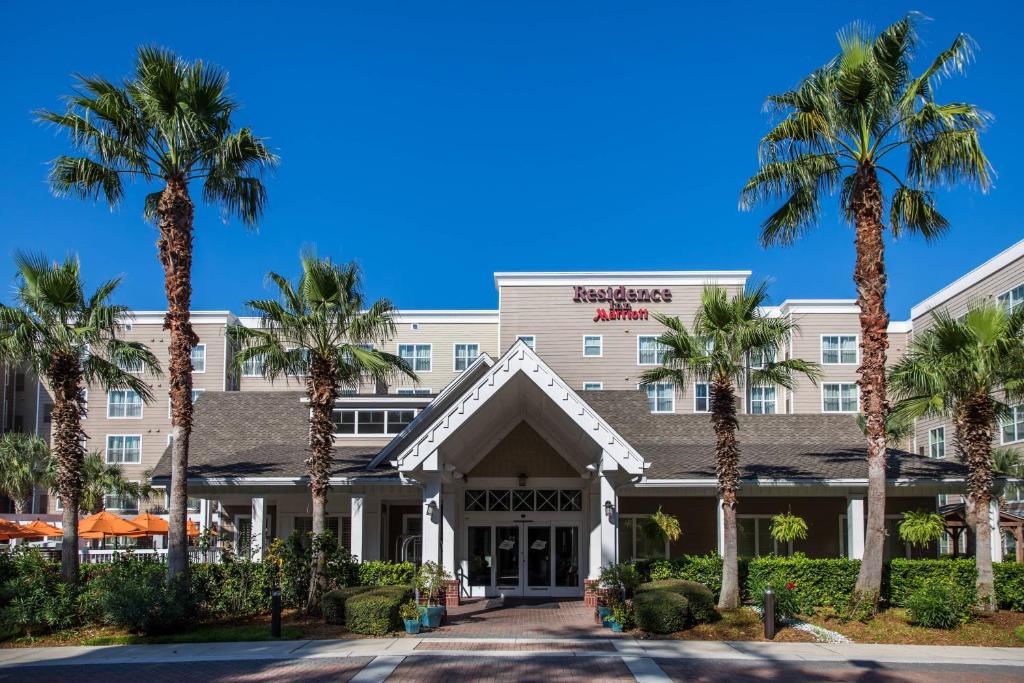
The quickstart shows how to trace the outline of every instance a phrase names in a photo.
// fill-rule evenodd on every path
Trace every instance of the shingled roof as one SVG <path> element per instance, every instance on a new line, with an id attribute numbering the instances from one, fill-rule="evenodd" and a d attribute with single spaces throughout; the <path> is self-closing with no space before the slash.
<path id="1" fill-rule="evenodd" d="M 746 479 L 865 479 L 867 475 L 865 439 L 852 415 L 740 415 L 738 432 L 741 476 Z M 715 479 L 715 437 L 708 414 L 651 414 L 645 391 L 586 391 L 581 394 L 593 408 L 651 464 L 646 473 L 647 479 Z M 963 477 L 967 470 L 961 464 L 947 460 L 937 460 L 890 448 L 887 469 L 889 479 L 931 479 Z"/>

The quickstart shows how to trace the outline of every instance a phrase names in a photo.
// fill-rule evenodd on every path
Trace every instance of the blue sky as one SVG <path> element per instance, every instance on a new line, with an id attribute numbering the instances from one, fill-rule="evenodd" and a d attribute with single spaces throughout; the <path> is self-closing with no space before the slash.
<path id="1" fill-rule="evenodd" d="M 933 17 L 923 28 L 920 67 L 962 30 L 976 38 L 980 49 L 967 77 L 944 82 L 940 97 L 976 102 L 996 117 L 982 141 L 999 175 L 987 196 L 966 188 L 940 194 L 940 203 L 954 229 L 933 246 L 911 237 L 889 245 L 890 305 L 894 318 L 907 317 L 911 305 L 1024 236 L 1024 123 L 1021 91 L 1013 84 L 1020 61 L 1018 30 L 1024 17 L 1019 3 L 795 3 L 680 3 L 534 2 L 328 3 L 300 7 L 300 3 L 102 3 L 98 6 L 11 3 L 0 31 L 0 75 L 5 85 L 0 117 L 0 281 L 9 300 L 13 251 L 77 252 L 91 281 L 123 273 L 119 301 L 141 310 L 165 307 L 153 227 L 141 221 L 141 187 L 113 214 L 105 206 L 52 197 L 45 183 L 46 161 L 67 150 L 65 139 L 33 123 L 32 109 L 58 106 L 74 71 L 120 78 L 129 72 L 136 44 L 154 43 L 219 64 L 230 72 L 232 90 L 244 106 L 237 120 L 268 139 L 283 161 L 269 182 L 270 208 L 257 234 L 222 220 L 214 207 L 197 209 L 193 308 L 242 310 L 245 299 L 266 296 L 264 277 L 268 269 L 294 275 L 302 246 L 363 266 L 369 295 L 390 297 L 401 308 L 494 308 L 497 302 L 491 274 L 499 270 L 753 269 L 756 279 L 770 278 L 772 298 L 852 297 L 853 232 L 829 211 L 818 230 L 792 248 L 761 249 L 756 239 L 763 212 L 738 212 L 738 191 L 756 165 L 757 141 L 769 125 L 761 107 L 766 95 L 786 89 L 836 52 L 835 31 L 857 18 L 880 28 L 909 8 Z"/>

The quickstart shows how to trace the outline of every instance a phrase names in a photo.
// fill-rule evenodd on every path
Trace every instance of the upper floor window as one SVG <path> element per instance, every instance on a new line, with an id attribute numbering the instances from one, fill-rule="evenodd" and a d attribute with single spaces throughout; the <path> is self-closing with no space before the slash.
<path id="1" fill-rule="evenodd" d="M 115 510 L 124 513 L 137 513 L 139 508 L 138 499 L 133 497 L 123 496 L 116 494 L 106 494 L 103 499 L 104 508 L 108 510 Z"/>
<path id="2" fill-rule="evenodd" d="M 856 364 L 858 360 L 857 335 L 822 335 L 821 340 L 821 363 L 826 364 Z"/>
<path id="3" fill-rule="evenodd" d="M 776 388 L 769 386 L 753 386 L 750 391 L 750 410 L 751 414 L 776 414 Z"/>
<path id="4" fill-rule="evenodd" d="M 399 395 L 431 395 L 431 389 L 422 387 L 407 387 L 405 388 L 398 388 L 396 392 Z"/>
<path id="5" fill-rule="evenodd" d="M 929 457 L 940 459 L 945 457 L 945 438 L 944 427 L 939 427 L 928 430 L 929 453 Z"/>
<path id="6" fill-rule="evenodd" d="M 534 351 L 536 350 L 535 341 L 535 335 L 518 335 L 517 340 L 521 341 L 528 347 Z"/>
<path id="7" fill-rule="evenodd" d="M 601 357 L 603 354 L 603 340 L 602 336 L 596 335 L 588 335 L 583 337 L 583 357 Z"/>
<path id="8" fill-rule="evenodd" d="M 206 344 L 199 344 L 191 349 L 191 361 L 194 374 L 195 373 L 205 373 L 206 367 Z"/>
<path id="9" fill-rule="evenodd" d="M 430 344 L 398 344 L 398 355 L 411 367 L 414 372 L 431 372 L 432 347 Z"/>
<path id="10" fill-rule="evenodd" d="M 856 412 L 858 408 L 858 386 L 854 383 L 824 383 L 822 387 L 822 411 L 826 413 L 841 413 Z"/>
<path id="11" fill-rule="evenodd" d="M 653 384 L 649 384 L 644 387 L 646 391 L 650 407 L 652 413 L 670 413 L 674 412 L 674 384 L 670 383 L 657 383 Z"/>
<path id="12" fill-rule="evenodd" d="M 1010 407 L 1010 415 L 1001 419 L 1001 443 L 1004 444 L 1012 443 L 1024 440 L 1024 403 Z"/>
<path id="13" fill-rule="evenodd" d="M 141 462 L 141 435 L 108 435 L 107 438 L 105 460 L 107 464 L 137 464 Z"/>
<path id="14" fill-rule="evenodd" d="M 638 347 L 637 356 L 639 365 L 662 365 L 667 350 L 666 346 L 658 342 L 658 337 L 650 335 L 642 335 L 637 337 L 637 343 Z"/>
<path id="15" fill-rule="evenodd" d="M 763 368 L 767 365 L 775 362 L 775 348 L 769 348 L 767 349 L 754 349 L 750 351 L 749 358 L 749 367 L 753 369 L 759 369 Z"/>
<path id="16" fill-rule="evenodd" d="M 1013 313 L 1024 301 L 1024 284 L 1021 284 L 1016 287 L 1002 294 L 997 297 L 998 302 L 1004 306 L 1008 313 Z"/>
<path id="17" fill-rule="evenodd" d="M 703 382 L 699 382 L 694 385 L 695 392 L 694 397 L 694 412 L 701 413 L 705 413 L 710 411 L 710 387 L 709 383 Z"/>
<path id="18" fill-rule="evenodd" d="M 138 393 L 133 390 L 113 390 L 108 393 L 108 405 L 107 418 L 141 418 L 143 415 L 143 402 Z"/>
<path id="19" fill-rule="evenodd" d="M 341 435 L 363 435 L 374 436 L 399 434 L 413 419 L 417 411 L 413 409 L 333 409 L 332 418 L 335 433 Z"/>
<path id="20" fill-rule="evenodd" d="M 264 357 L 261 355 L 257 355 L 245 360 L 242 365 L 242 375 L 245 377 L 262 377 L 264 370 Z"/>
<path id="21" fill-rule="evenodd" d="M 141 360 L 137 359 L 131 360 L 119 360 L 116 365 L 124 372 L 135 374 L 141 374 L 143 371 L 143 364 Z"/>
<path id="22" fill-rule="evenodd" d="M 454 371 L 461 372 L 468 368 L 471 363 L 480 355 L 479 350 L 479 345 L 474 343 L 470 344 L 454 344 Z"/>
<path id="23" fill-rule="evenodd" d="M 603 390 L 603 382 L 584 382 L 582 386 L 584 391 Z"/>

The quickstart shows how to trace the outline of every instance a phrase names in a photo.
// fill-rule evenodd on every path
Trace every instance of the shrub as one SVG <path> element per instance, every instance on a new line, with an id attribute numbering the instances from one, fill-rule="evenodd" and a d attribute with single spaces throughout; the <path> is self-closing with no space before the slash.
<path id="1" fill-rule="evenodd" d="M 306 604 L 309 592 L 309 583 L 311 575 L 311 554 L 309 550 L 303 543 L 303 535 L 299 532 L 294 532 L 286 539 L 275 539 L 271 545 L 267 560 L 277 565 L 279 573 L 279 582 L 283 605 L 290 607 L 303 608 Z"/>
<path id="2" fill-rule="evenodd" d="M 711 622 L 717 618 L 714 596 L 706 586 L 692 581 L 677 579 L 669 579 L 656 581 L 644 584 L 638 588 L 637 597 L 641 594 L 649 592 L 667 592 L 683 596 L 688 601 L 688 613 L 687 626 Z"/>
<path id="3" fill-rule="evenodd" d="M 841 558 L 811 559 L 799 552 L 790 557 L 765 556 L 749 560 L 747 579 L 745 583 L 749 598 L 758 605 L 762 599 L 761 594 L 766 585 L 772 585 L 776 592 L 776 602 L 778 610 L 780 600 L 793 599 L 792 608 L 802 613 L 811 613 L 815 607 L 828 607 L 843 610 L 853 594 L 860 565 L 860 561 Z M 781 596 L 780 589 L 793 583 L 792 595 Z"/>
<path id="4" fill-rule="evenodd" d="M 1016 611 L 1024 611 L 1024 564 L 1013 562 L 1002 562 L 993 564 L 997 605 L 1001 608 Z"/>
<path id="5" fill-rule="evenodd" d="M 637 593 L 633 600 L 633 606 L 636 623 L 641 630 L 651 633 L 660 634 L 668 634 L 683 630 L 688 627 L 690 620 L 689 602 L 682 594 L 667 590 L 645 590 Z"/>
<path id="6" fill-rule="evenodd" d="M 432 561 L 428 561 L 423 564 L 415 575 L 415 586 L 423 599 L 425 599 L 428 605 L 443 605 L 447 588 L 447 582 L 453 579 L 452 575 L 441 565 Z"/>
<path id="7" fill-rule="evenodd" d="M 345 624 L 345 610 L 346 602 L 352 597 L 371 590 L 365 586 L 353 586 L 349 587 L 336 589 L 325 593 L 322 599 L 322 615 L 326 623 L 339 624 Z"/>
<path id="8" fill-rule="evenodd" d="M 115 557 L 114 561 L 103 566 L 88 583 L 82 597 L 83 607 L 88 610 L 88 616 L 98 622 L 125 628 L 136 633 L 152 634 L 169 631 L 181 626 L 192 616 L 191 601 L 187 585 L 179 584 L 169 587 L 166 583 L 166 569 L 163 564 L 134 557 L 129 553 Z"/>
<path id="9" fill-rule="evenodd" d="M 9 563 L 6 569 L 10 576 L 4 586 L 3 595 L 6 602 L 2 615 L 5 630 L 31 635 L 72 627 L 82 622 L 76 592 L 60 580 L 60 567 L 58 563 L 45 560 L 37 549 L 18 549 L 10 554 Z"/>
<path id="10" fill-rule="evenodd" d="M 696 582 L 705 586 L 710 590 L 716 601 L 721 589 L 722 565 L 721 557 L 714 553 L 701 556 L 684 556 L 673 561 L 664 560 L 651 562 L 649 580 L 654 581 L 668 579 L 682 579 Z M 740 560 L 739 565 L 741 586 L 744 581 L 747 562 Z"/>
<path id="11" fill-rule="evenodd" d="M 198 609 L 209 617 L 243 616 L 266 613 L 270 606 L 270 595 L 278 570 L 276 565 L 270 562 L 236 561 L 217 564 L 196 564 L 191 566 L 189 571 L 191 593 Z"/>
<path id="12" fill-rule="evenodd" d="M 345 625 L 353 632 L 366 635 L 385 635 L 401 627 L 399 612 L 401 604 L 412 597 L 412 589 L 404 586 L 383 586 L 354 595 L 345 601 Z"/>
<path id="13" fill-rule="evenodd" d="M 907 597 L 906 602 L 909 620 L 913 624 L 930 628 L 951 629 L 970 620 L 972 612 L 973 594 L 965 590 L 959 585 L 949 582 L 939 581 L 924 584 Z"/>
<path id="14" fill-rule="evenodd" d="M 600 569 L 599 584 L 603 587 L 615 591 L 622 590 L 625 594 L 624 598 L 631 598 L 642 582 L 640 574 L 636 567 L 631 563 L 614 563 Z"/>
<path id="15" fill-rule="evenodd" d="M 942 582 L 957 586 L 973 595 L 977 576 L 973 558 L 925 560 L 911 560 L 896 558 L 889 562 L 888 596 L 890 605 L 898 607 L 908 606 L 909 597 L 924 585 Z"/>
<path id="16" fill-rule="evenodd" d="M 416 567 L 412 562 L 397 563 L 386 561 L 371 561 L 362 563 L 358 568 L 359 585 L 372 586 L 403 585 L 411 585 L 416 573 Z"/>

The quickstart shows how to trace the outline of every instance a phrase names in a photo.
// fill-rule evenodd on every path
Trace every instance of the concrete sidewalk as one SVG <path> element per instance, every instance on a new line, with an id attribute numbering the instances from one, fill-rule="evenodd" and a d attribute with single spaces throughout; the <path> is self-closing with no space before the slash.
<path id="1" fill-rule="evenodd" d="M 309 659 L 440 657 L 536 658 L 541 657 L 618 657 L 626 661 L 675 659 L 684 660 L 726 660 L 767 663 L 794 662 L 829 662 L 862 665 L 866 662 L 902 664 L 952 664 L 970 666 L 1001 666 L 1024 667 L 1024 648 L 960 647 L 856 644 L 639 640 L 628 638 L 609 640 L 493 639 L 404 637 L 360 640 L 283 641 L 271 642 L 75 647 L 15 648 L 0 649 L 0 669 L 33 666 L 140 664 L 195 662 Z"/>

